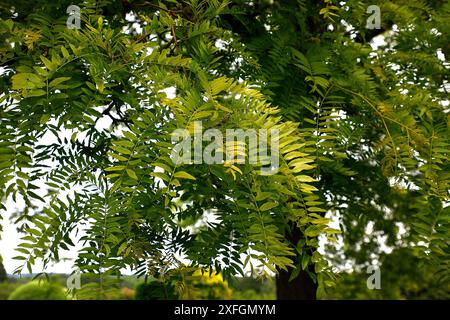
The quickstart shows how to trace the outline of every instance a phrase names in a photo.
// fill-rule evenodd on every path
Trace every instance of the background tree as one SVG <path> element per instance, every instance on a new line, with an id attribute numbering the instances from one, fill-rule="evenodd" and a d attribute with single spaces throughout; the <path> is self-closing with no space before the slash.
<path id="1" fill-rule="evenodd" d="M 19 287 L 10 294 L 8 300 L 67 300 L 67 296 L 64 287 L 60 284 L 56 282 L 45 282 L 33 281 Z"/>
<path id="2" fill-rule="evenodd" d="M 7 274 L 6 270 L 3 265 L 3 260 L 1 256 L 0 257 L 0 282 L 3 282 L 7 280 Z"/>
<path id="3" fill-rule="evenodd" d="M 367 8 L 374 1 L 187 1 L 83 1 L 81 30 L 71 30 L 66 27 L 68 1 L 37 2 L 4 1 L 0 8 L 0 65 L 5 69 L 1 77 L 0 175 L 1 197 L 25 202 L 26 207 L 16 220 L 25 236 L 18 249 L 18 258 L 29 271 L 37 258 L 46 265 L 59 260 L 60 251 L 81 244 L 76 264 L 85 272 L 99 275 L 98 291 L 109 285 L 109 276 L 128 266 L 138 274 L 162 277 L 169 270 L 181 267 L 180 255 L 197 267 L 222 272 L 226 278 L 249 269 L 265 268 L 278 273 L 278 298 L 313 298 L 335 283 L 336 269 L 346 260 L 359 269 L 379 259 L 385 247 L 404 247 L 415 252 L 422 261 L 436 265 L 436 275 L 442 282 L 449 281 L 449 209 L 443 205 L 448 199 L 449 182 L 448 157 L 448 76 L 449 34 L 446 28 L 450 7 L 446 1 L 378 1 L 382 14 L 382 30 L 366 30 Z M 280 129 L 280 172 L 272 176 L 260 175 L 260 165 L 175 165 L 170 158 L 172 131 L 181 128 L 193 132 L 193 122 L 201 120 L 206 128 Z M 380 33 L 386 42 L 374 50 L 369 42 Z M 328 226 L 331 217 L 340 221 L 341 235 Z M 327 242 L 325 256 L 319 248 L 319 238 Z M 235 147 L 236 154 L 249 152 Z M 53 135 L 55 142 L 46 141 Z"/>
<path id="4" fill-rule="evenodd" d="M 325 296 L 328 299 L 415 299 L 448 299 L 450 291 L 450 283 L 439 281 L 439 278 L 435 276 L 436 267 L 430 264 L 424 264 L 424 260 L 417 257 L 412 251 L 407 248 L 401 248 L 382 256 L 381 288 L 377 290 L 369 290 L 366 284 L 369 274 L 364 270 L 355 270 L 351 273 L 342 275 L 335 287 L 329 290 Z"/>

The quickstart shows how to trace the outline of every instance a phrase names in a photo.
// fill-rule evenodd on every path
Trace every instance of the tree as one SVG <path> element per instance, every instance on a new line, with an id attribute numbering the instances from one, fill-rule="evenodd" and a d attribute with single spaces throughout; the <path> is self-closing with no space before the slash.
<path id="1" fill-rule="evenodd" d="M 8 299 L 9 300 L 67 300 L 65 290 L 62 285 L 58 283 L 46 282 L 41 283 L 37 281 L 32 281 L 21 286 L 12 292 Z"/>
<path id="2" fill-rule="evenodd" d="M 30 272 L 35 261 L 41 258 L 45 266 L 60 259 L 60 252 L 82 243 L 75 266 L 99 277 L 98 290 L 104 290 L 109 275 L 118 275 L 123 267 L 131 267 L 137 274 L 163 278 L 168 271 L 181 267 L 180 256 L 188 260 L 194 266 L 223 273 L 225 278 L 260 268 L 278 273 L 278 298 L 314 298 L 336 282 L 336 270 L 342 257 L 358 266 L 370 264 L 382 248 L 378 240 L 383 235 L 390 246 L 405 246 L 417 252 L 424 261 L 437 265 L 440 281 L 449 281 L 449 208 L 444 205 L 449 191 L 448 80 L 449 34 L 446 27 L 450 12 L 450 5 L 444 1 L 377 1 L 382 13 L 381 30 L 366 30 L 367 8 L 374 1 L 215 1 L 83 1 L 80 29 L 69 29 L 66 24 L 69 1 L 6 1 L 0 6 L 0 64 L 4 69 L 1 78 L 0 174 L 1 198 L 22 201 L 27 205 L 16 221 L 25 235 L 17 258 Z M 279 172 L 270 175 L 260 169 L 267 166 L 267 158 L 250 163 L 183 164 L 173 161 L 173 133 L 180 129 L 195 136 L 200 120 L 203 129 L 238 129 L 271 132 L 268 150 L 279 145 Z M 236 144 L 226 151 L 249 159 L 252 149 Z M 369 41 L 382 34 L 386 44 L 373 50 Z M 332 218 L 339 219 L 342 234 L 328 225 Z M 328 241 L 326 255 L 319 250 L 319 238 Z M 339 238 L 344 244 L 343 249 L 333 244 Z M 373 229 L 371 236 L 365 233 L 368 225 Z"/>
<path id="3" fill-rule="evenodd" d="M 1 256 L 0 257 L 0 283 L 6 281 L 7 279 L 7 274 L 6 270 L 3 265 L 3 260 Z"/>

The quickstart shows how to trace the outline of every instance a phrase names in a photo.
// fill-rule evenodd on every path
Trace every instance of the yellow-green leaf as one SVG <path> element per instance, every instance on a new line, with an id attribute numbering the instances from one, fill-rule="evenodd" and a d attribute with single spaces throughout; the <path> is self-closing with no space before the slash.
<path id="1" fill-rule="evenodd" d="M 187 179 L 196 180 L 196 178 L 188 173 L 184 171 L 179 171 L 174 174 L 174 177 L 183 179 Z"/>

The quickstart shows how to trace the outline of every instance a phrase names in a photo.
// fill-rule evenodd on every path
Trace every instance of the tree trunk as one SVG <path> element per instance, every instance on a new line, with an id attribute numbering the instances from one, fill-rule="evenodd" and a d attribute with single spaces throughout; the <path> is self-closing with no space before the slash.
<path id="1" fill-rule="evenodd" d="M 288 271 L 279 270 L 279 274 L 276 280 L 276 291 L 278 300 L 315 300 L 316 296 L 317 286 L 306 271 L 301 270 L 299 274 L 296 278 L 289 282 L 289 279 L 293 270 L 292 268 L 288 268 Z M 291 233 L 286 235 L 286 238 L 294 247 L 302 237 L 303 235 L 297 227 L 291 225 Z M 297 257 L 294 261 L 294 265 L 299 265 Z M 309 269 L 310 272 L 313 272 L 313 269 Z"/>

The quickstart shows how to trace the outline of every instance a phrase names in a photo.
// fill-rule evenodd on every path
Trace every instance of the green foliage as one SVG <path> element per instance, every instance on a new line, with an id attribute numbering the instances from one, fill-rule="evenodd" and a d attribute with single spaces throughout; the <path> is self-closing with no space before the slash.
<path id="1" fill-rule="evenodd" d="M 123 267 L 163 282 L 166 272 L 184 268 L 178 257 L 189 260 L 192 268 L 214 269 L 227 278 L 262 268 L 276 272 L 294 266 L 293 279 L 303 269 L 319 286 L 319 295 L 336 280 L 332 267 L 342 264 L 342 255 L 355 265 L 364 265 L 381 251 L 377 236 L 385 236 L 392 247 L 411 246 L 425 262 L 438 266 L 437 276 L 444 282 L 449 280 L 449 208 L 449 146 L 448 107 L 442 102 L 448 98 L 448 21 L 450 4 L 439 1 L 378 1 L 383 13 L 382 30 L 365 30 L 366 8 L 374 1 L 188 1 L 184 2 L 84 1 L 81 30 L 66 29 L 68 1 L 38 2 L 7 1 L 0 5 L 0 99 L 0 198 L 23 202 L 26 208 L 17 214 L 16 222 L 23 234 L 16 259 L 24 264 L 15 271 L 29 270 L 41 259 L 45 267 L 60 259 L 60 252 L 81 245 L 75 265 L 87 276 L 98 278 L 83 289 L 98 298 L 117 285 Z M 202 121 L 203 129 L 277 129 L 280 133 L 280 171 L 274 175 L 261 175 L 260 168 L 267 164 L 263 158 L 258 164 L 175 164 L 170 157 L 173 146 L 170 134 L 178 128 L 194 133 L 194 121 Z M 290 243 L 285 236 L 295 227 L 304 237 L 297 243 Z M 387 43 L 375 49 L 368 43 L 381 33 Z M 139 33 L 125 17 L 130 11 L 143 30 Z M 329 227 L 330 218 L 340 219 L 342 233 Z M 328 242 L 325 256 L 318 251 L 320 236 Z M 248 156 L 251 150 L 235 146 L 233 154 Z M 375 228 L 372 237 L 364 233 L 369 223 Z M 407 231 L 405 236 L 399 237 L 399 224 Z M 345 246 L 333 246 L 338 237 Z M 443 52 L 444 60 L 438 58 L 437 52 Z"/>
<path id="2" fill-rule="evenodd" d="M 33 281 L 19 287 L 10 294 L 8 300 L 66 300 L 67 298 L 64 288 L 60 284 L 53 282 L 45 282 Z"/>
<path id="3" fill-rule="evenodd" d="M 8 298 L 12 292 L 13 292 L 22 284 L 18 282 L 3 282 L 1 283 L 0 284 L 0 300 L 8 300 Z"/>

